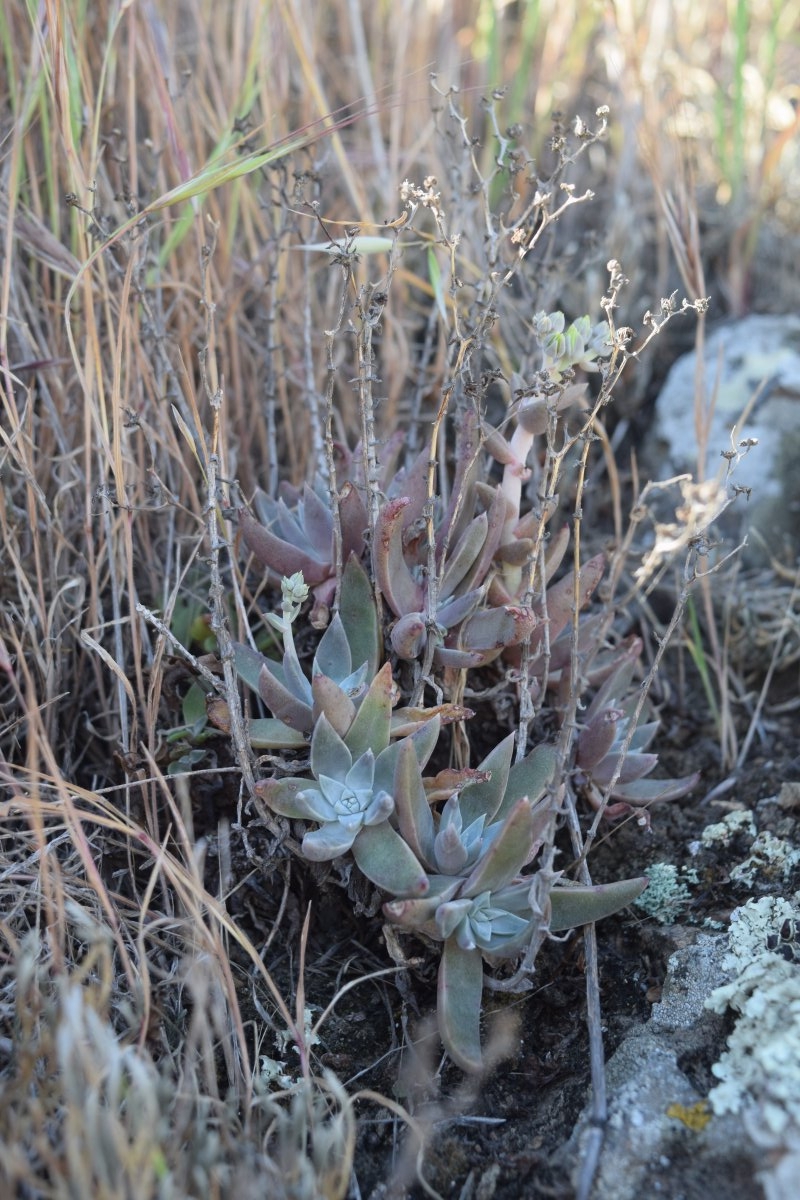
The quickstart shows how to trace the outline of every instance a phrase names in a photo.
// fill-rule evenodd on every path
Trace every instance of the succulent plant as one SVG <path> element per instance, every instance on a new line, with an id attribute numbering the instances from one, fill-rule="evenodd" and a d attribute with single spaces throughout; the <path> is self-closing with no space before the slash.
<path id="1" fill-rule="evenodd" d="M 260 519 L 256 519 L 244 508 L 239 511 L 239 524 L 244 542 L 262 567 L 279 579 L 301 573 L 306 584 L 314 590 L 315 602 L 311 623 L 316 627 L 325 627 L 336 587 L 336 550 L 334 536 L 335 527 L 331 497 L 307 485 L 301 489 L 283 488 L 284 494 L 276 501 L 259 490 L 254 500 Z M 341 561 L 346 562 L 352 553 L 358 558 L 363 554 L 368 523 L 366 509 L 358 489 L 352 482 L 346 482 L 337 497 L 339 524 L 341 535 Z M 287 504 L 284 495 L 294 503 L 292 508 Z"/>
<path id="2" fill-rule="evenodd" d="M 598 690 L 586 712 L 576 744 L 575 763 L 575 781 L 595 809 L 600 807 L 603 795 L 617 775 L 609 797 L 616 802 L 605 807 L 604 816 L 612 819 L 637 810 L 640 822 L 649 824 L 648 805 L 682 797 L 695 787 L 700 777 L 698 772 L 678 779 L 646 779 L 658 763 L 658 755 L 646 752 L 660 726 L 658 721 L 645 722 L 634 730 L 624 759 L 620 762 L 620 755 L 632 721 L 637 702 L 636 694 L 631 694 L 632 678 L 642 650 L 642 640 L 635 637 L 615 653 L 615 666 Z"/>
<path id="3" fill-rule="evenodd" d="M 552 796 L 545 794 L 556 766 L 555 752 L 551 747 L 539 746 L 512 768 L 513 735 L 508 736 L 480 765 L 481 779 L 450 797 L 437 818 L 431 810 L 418 758 L 401 744 L 395 774 L 395 810 L 392 823 L 374 828 L 352 846 L 357 866 L 376 884 L 397 897 L 383 905 L 387 921 L 443 945 L 439 971 L 437 1011 L 440 1034 L 451 1057 L 467 1071 L 481 1068 L 479 1020 L 483 987 L 483 961 L 518 956 L 543 923 L 540 880 L 534 874 L 524 877 L 519 873 L 534 860 L 542 842 L 551 837 L 556 806 Z M 565 928 L 601 917 L 636 898 L 647 881 L 633 880 L 603 888 L 557 888 L 550 891 L 550 928 Z M 415 894 L 390 886 L 395 877 L 393 825 L 420 868 L 409 872 Z"/>
<path id="4" fill-rule="evenodd" d="M 604 322 L 593 326 L 588 315 L 582 316 L 568 326 L 563 312 L 546 313 L 541 311 L 535 315 L 532 324 L 533 331 L 542 350 L 544 369 L 554 382 L 558 382 L 566 372 L 576 369 L 587 371 L 597 371 L 597 358 L 607 357 L 611 350 L 608 325 Z"/>

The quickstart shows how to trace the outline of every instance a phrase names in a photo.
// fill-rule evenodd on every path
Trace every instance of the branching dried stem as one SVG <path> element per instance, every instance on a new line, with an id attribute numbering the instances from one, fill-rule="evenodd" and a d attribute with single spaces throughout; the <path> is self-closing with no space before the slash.
<path id="1" fill-rule="evenodd" d="M 212 412 L 212 426 L 210 446 L 206 445 L 204 432 L 198 424 L 196 432 L 204 447 L 206 468 L 206 496 L 205 513 L 207 524 L 209 548 L 208 564 L 210 576 L 209 593 L 212 615 L 212 629 L 217 639 L 230 720 L 231 737 L 236 759 L 241 771 L 245 796 L 249 799 L 254 795 L 255 779 L 253 768 L 253 754 L 242 709 L 234 660 L 234 650 L 228 622 L 226 595 L 220 564 L 220 552 L 229 546 L 220 531 L 221 459 L 220 418 L 224 396 L 222 377 L 216 387 L 212 386 L 211 373 L 216 377 L 216 364 L 209 363 L 214 337 L 216 307 L 210 293 L 209 267 L 215 251 L 217 228 L 209 219 L 210 237 L 201 250 L 202 302 L 206 319 L 206 338 L 200 357 L 201 381 Z"/>

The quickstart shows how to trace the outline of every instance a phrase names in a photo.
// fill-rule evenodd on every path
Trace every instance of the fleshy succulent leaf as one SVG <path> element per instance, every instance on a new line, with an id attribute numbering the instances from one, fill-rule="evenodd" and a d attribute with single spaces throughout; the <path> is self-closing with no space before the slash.
<path id="1" fill-rule="evenodd" d="M 316 556 L 323 561 L 331 562 L 332 554 L 333 522 L 329 496 L 326 503 L 309 485 L 304 486 L 302 504 L 303 530 Z"/>
<path id="2" fill-rule="evenodd" d="M 507 647 L 516 645 L 530 635 L 540 619 L 531 609 L 520 606 L 512 605 L 495 608 L 484 609 L 472 615 L 459 629 L 459 649 L 476 650 L 494 650 L 498 653 Z"/>
<path id="3" fill-rule="evenodd" d="M 476 608 L 482 597 L 482 589 L 477 588 L 445 602 L 438 607 L 436 615 L 437 622 L 446 629 L 451 629 L 470 615 Z"/>
<path id="4" fill-rule="evenodd" d="M 489 778 L 481 782 L 470 784 L 463 789 L 460 795 L 460 808 L 464 824 L 468 825 L 480 815 L 485 816 L 487 823 L 493 819 L 501 805 L 508 781 L 513 753 L 515 736 L 513 732 L 500 742 L 481 763 L 478 769 L 482 772 L 489 772 Z"/>
<path id="5" fill-rule="evenodd" d="M 642 754 L 629 752 L 621 765 L 617 786 L 623 786 L 640 781 L 655 768 L 658 762 L 658 756 L 654 754 Z M 607 787 L 617 767 L 618 754 L 612 753 L 607 756 L 591 770 L 592 781 L 601 789 Z"/>
<path id="6" fill-rule="evenodd" d="M 296 779 L 290 779 L 276 780 L 272 779 L 259 781 L 256 785 L 255 790 L 256 795 L 267 804 L 270 809 L 279 815 L 295 819 L 303 819 L 305 809 L 302 805 L 298 808 L 297 799 L 298 793 L 308 786 L 308 780 Z"/>
<path id="7" fill-rule="evenodd" d="M 276 536 L 252 517 L 244 508 L 239 513 L 239 524 L 245 544 L 262 566 L 280 577 L 288 576 L 301 571 L 308 586 L 314 586 L 322 582 L 330 574 L 330 562 L 321 562 L 306 551 Z"/>
<path id="8" fill-rule="evenodd" d="M 368 575 L 355 556 L 351 553 L 343 572 L 339 612 L 350 648 L 352 667 L 357 668 L 363 663 L 367 664 L 366 678 L 373 679 L 378 669 L 380 650 L 380 634 L 374 596 Z"/>
<path id="9" fill-rule="evenodd" d="M 322 714 L 316 722 L 311 742 L 311 770 L 318 779 L 324 774 L 342 780 L 353 766 L 353 755 L 343 739 L 334 728 L 326 716 Z"/>
<path id="10" fill-rule="evenodd" d="M 616 740 L 619 721 L 622 716 L 621 709 L 605 708 L 596 712 L 581 730 L 577 740 L 575 764 L 583 770 L 592 771 L 606 757 Z"/>
<path id="11" fill-rule="evenodd" d="M 356 863 L 362 873 L 378 887 L 399 898 L 424 897 L 429 889 L 429 882 L 424 868 L 405 841 L 387 821 L 379 825 L 363 827 L 353 842 L 352 851 Z"/>
<path id="12" fill-rule="evenodd" d="M 615 787 L 612 794 L 615 799 L 627 801 L 630 805 L 641 806 L 681 798 L 696 786 L 700 778 L 700 773 L 696 772 L 688 776 L 674 779 L 641 779 L 629 784 L 621 784 Z"/>
<path id="13" fill-rule="evenodd" d="M 505 792 L 501 806 L 495 815 L 495 820 L 501 820 L 515 803 L 522 797 L 527 797 L 533 805 L 541 798 L 553 779 L 557 764 L 557 756 L 555 747 L 548 745 L 539 745 L 530 751 L 526 757 L 511 767 Z"/>
<path id="14" fill-rule="evenodd" d="M 259 676 L 261 668 L 265 663 L 269 666 L 277 665 L 260 653 L 244 643 L 234 642 L 234 664 L 238 675 L 249 688 L 258 694 L 259 688 Z"/>
<path id="15" fill-rule="evenodd" d="M 409 734 L 394 741 L 377 756 L 375 768 L 375 787 L 390 791 L 394 788 L 395 773 L 401 746 L 406 742 L 410 742 L 414 748 L 420 768 L 424 768 L 434 750 L 439 734 L 440 720 L 438 715 L 421 724 L 417 724 Z"/>
<path id="16" fill-rule="evenodd" d="M 346 563 L 352 553 L 357 559 L 363 551 L 365 533 L 369 523 L 366 508 L 358 489 L 349 481 L 344 484 L 339 497 L 339 508 L 342 539 L 342 558 Z"/>
<path id="17" fill-rule="evenodd" d="M 485 891 L 494 891 L 508 885 L 524 864 L 529 861 L 533 840 L 532 805 L 528 799 L 520 799 L 505 818 L 500 830 L 483 853 L 465 882 L 462 892 L 465 896 L 474 897 Z"/>
<path id="18" fill-rule="evenodd" d="M 377 755 L 389 745 L 393 684 L 390 663 L 385 663 L 373 680 L 344 739 L 355 759 L 369 748 Z"/>
<path id="19" fill-rule="evenodd" d="M 302 841 L 302 853 L 308 860 L 317 862 L 328 861 L 346 854 L 351 849 L 356 835 L 356 831 L 348 830 L 341 822 L 329 822 L 322 825 L 319 829 L 307 832 Z"/>
<path id="20" fill-rule="evenodd" d="M 433 818 L 425 791 L 420 767 L 414 747 L 409 738 L 399 744 L 393 791 L 395 799 L 395 810 L 400 834 L 419 860 L 429 865 L 434 865 L 434 827 Z"/>
<path id="21" fill-rule="evenodd" d="M 451 938 L 444 944 L 438 977 L 438 1021 L 441 1038 L 446 1050 L 455 1063 L 468 1073 L 480 1071 L 482 1064 L 480 1037 L 480 1018 L 483 983 L 483 969 L 481 955 L 477 950 L 465 951 Z"/>
<path id="22" fill-rule="evenodd" d="M 574 572 L 571 572 L 547 589 L 546 602 L 546 609 L 550 630 L 549 634 L 551 645 L 572 619 L 575 597 Z M 589 560 L 580 568 L 577 591 L 579 610 L 587 603 L 601 579 L 605 569 L 605 557 L 600 553 Z"/>
<path id="23" fill-rule="evenodd" d="M 313 720 L 316 724 L 323 712 L 337 733 L 343 738 L 351 726 L 356 714 L 356 706 L 352 700 L 339 685 L 325 675 L 317 674 L 312 681 L 313 711 Z"/>
<path id="24" fill-rule="evenodd" d="M 451 597 L 465 578 L 477 559 L 485 543 L 488 531 L 488 516 L 482 512 L 469 523 L 456 544 L 450 551 L 447 557 L 446 566 L 440 585 L 440 594 L 445 597 Z"/>
<path id="25" fill-rule="evenodd" d="M 392 647 L 398 657 L 406 661 L 412 661 L 420 655 L 424 648 L 427 634 L 425 615 L 420 612 L 412 612 L 404 615 L 397 620 L 392 628 L 390 636 Z"/>
<path id="26" fill-rule="evenodd" d="M 376 526 L 373 551 L 376 579 L 381 592 L 395 615 L 399 617 L 407 613 L 421 611 L 423 604 L 423 590 L 413 577 L 403 554 L 403 513 L 410 503 L 408 497 L 399 497 L 385 503 L 380 510 Z"/>
<path id="27" fill-rule="evenodd" d="M 273 718 L 257 718 L 249 721 L 248 728 L 248 738 L 254 749 L 298 749 L 307 747 L 306 738 L 301 731 L 293 729 L 280 720 Z"/>
<path id="28" fill-rule="evenodd" d="M 551 910 L 550 928 L 552 932 L 558 932 L 601 919 L 632 903 L 643 891 L 648 882 L 646 876 L 602 885 L 556 886 L 550 892 Z"/>
<path id="29" fill-rule="evenodd" d="M 323 674 L 338 681 L 349 676 L 354 666 L 360 666 L 352 662 L 349 642 L 340 616 L 337 612 L 333 617 L 319 642 L 313 661 L 312 675 Z"/>
<path id="30" fill-rule="evenodd" d="M 278 679 L 271 663 L 264 661 L 259 674 L 259 693 L 267 706 L 274 715 L 286 724 L 304 733 L 310 732 L 312 727 L 312 709 L 310 704 L 299 698 Z"/>

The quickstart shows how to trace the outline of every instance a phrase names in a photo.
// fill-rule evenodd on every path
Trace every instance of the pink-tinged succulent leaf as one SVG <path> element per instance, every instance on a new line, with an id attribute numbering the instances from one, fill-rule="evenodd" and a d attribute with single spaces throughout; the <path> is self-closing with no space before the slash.
<path id="1" fill-rule="evenodd" d="M 390 637 L 392 648 L 398 657 L 406 661 L 412 661 L 419 657 L 425 646 L 427 635 L 426 623 L 424 614 L 420 612 L 406 613 L 397 620 L 391 630 Z"/>
<path id="2" fill-rule="evenodd" d="M 396 480 L 396 484 L 408 501 L 407 507 L 403 510 L 402 527 L 404 532 L 422 517 L 423 510 L 428 498 L 428 482 L 430 451 L 426 445 L 418 454 L 406 472 L 402 473 Z"/>
<path id="3" fill-rule="evenodd" d="M 312 694 L 313 698 L 312 719 L 315 726 L 322 714 L 326 716 L 333 728 L 340 737 L 344 738 L 351 726 L 356 714 L 356 706 L 349 696 L 328 676 L 317 674 L 312 681 Z"/>
<path id="4" fill-rule="evenodd" d="M 272 749 L 276 750 L 306 748 L 308 743 L 302 732 L 293 729 L 280 720 L 269 718 L 251 719 L 248 725 L 248 736 L 250 743 L 254 749 Z"/>
<path id="5" fill-rule="evenodd" d="M 570 530 L 568 526 L 564 526 L 550 539 L 545 556 L 545 577 L 548 583 L 560 566 L 563 560 L 570 541 Z"/>
<path id="6" fill-rule="evenodd" d="M 425 709 L 406 707 L 396 709 L 392 714 L 391 729 L 391 738 L 395 739 L 407 736 L 433 717 L 438 717 L 442 725 L 469 720 L 475 715 L 473 710 L 457 704 L 445 703 Z"/>
<path id="7" fill-rule="evenodd" d="M 575 598 L 574 572 L 571 572 L 549 588 L 546 597 L 546 608 L 550 631 L 550 645 L 572 620 Z M 605 569 L 605 557 L 600 554 L 588 560 L 580 570 L 577 590 L 579 611 L 588 602 L 601 579 Z M 544 614 L 544 604 L 538 603 L 537 610 Z"/>
<path id="8" fill-rule="evenodd" d="M 532 805 L 528 799 L 520 799 L 504 820 L 503 827 L 480 858 L 466 880 L 461 894 L 468 897 L 474 897 L 484 892 L 492 892 L 508 885 L 519 871 L 529 860 L 533 842 Z"/>
<path id="9" fill-rule="evenodd" d="M 355 760 L 369 748 L 377 755 L 389 745 L 390 735 L 393 683 L 390 663 L 386 663 L 374 678 L 365 697 L 362 701 L 345 738 L 346 743 Z"/>
<path id="10" fill-rule="evenodd" d="M 614 668 L 606 677 L 590 703 L 585 719 L 587 724 L 603 709 L 620 706 L 628 695 L 632 681 L 642 650 L 642 639 L 633 636 L 616 649 Z"/>
<path id="11" fill-rule="evenodd" d="M 531 559 L 534 549 L 534 543 L 532 539 L 515 537 L 512 541 L 498 547 L 495 558 L 503 564 L 514 566 L 521 566 Z"/>
<path id="12" fill-rule="evenodd" d="M 532 396 L 523 400 L 516 411 L 515 416 L 517 423 L 528 433 L 534 436 L 540 436 L 546 433 L 550 419 L 547 399 L 543 396 Z"/>
<path id="13" fill-rule="evenodd" d="M 425 934 L 438 941 L 438 932 L 435 921 L 435 914 L 438 907 L 453 896 L 460 885 L 461 880 L 453 880 L 446 892 L 434 894 L 432 891 L 422 899 L 410 899 L 390 901 L 383 905 L 383 914 L 390 923 Z"/>
<path id="14" fill-rule="evenodd" d="M 352 853 L 359 870 L 378 887 L 399 898 L 424 897 L 429 889 L 429 881 L 424 868 L 408 845 L 387 821 L 380 825 L 363 827 L 353 842 Z"/>
<path id="15" fill-rule="evenodd" d="M 495 650 L 499 652 L 524 640 L 534 629 L 540 620 L 532 609 L 515 605 L 509 605 L 499 608 L 486 608 L 472 615 L 458 630 L 458 649 L 475 650 Z"/>
<path id="16" fill-rule="evenodd" d="M 322 674 L 334 679 L 341 680 L 350 675 L 353 668 L 361 665 L 352 663 L 350 645 L 340 616 L 337 612 L 328 625 L 317 647 L 313 662 L 312 679 L 314 674 Z"/>
<path id="17" fill-rule="evenodd" d="M 259 781 L 255 786 L 255 793 L 271 810 L 279 815 L 294 819 L 303 819 L 307 810 L 302 802 L 298 803 L 297 795 L 310 785 L 308 780 L 294 778 L 290 779 L 276 780 L 272 779 Z"/>
<path id="18" fill-rule="evenodd" d="M 324 775 L 343 780 L 353 765 L 354 757 L 342 738 L 336 731 L 323 713 L 315 723 L 311 744 L 311 771 L 318 778 Z"/>
<path id="19" fill-rule="evenodd" d="M 444 647 L 437 647 L 434 653 L 434 661 L 439 667 L 460 670 L 471 669 L 485 664 L 498 655 L 500 651 L 469 651 Z"/>
<path id="20" fill-rule="evenodd" d="M 516 455 L 512 449 L 509 441 L 495 428 L 483 422 L 482 427 L 483 447 L 492 457 L 497 462 L 503 465 L 519 465 Z"/>
<path id="21" fill-rule="evenodd" d="M 451 597 L 474 565 L 485 543 L 488 532 L 489 523 L 487 514 L 481 513 L 468 524 L 455 546 L 451 547 L 447 556 L 445 570 L 440 583 L 440 596 Z"/>
<path id="22" fill-rule="evenodd" d="M 696 772 L 688 776 L 674 779 L 642 779 L 629 784 L 620 784 L 613 789 L 612 795 L 615 799 L 624 801 L 633 806 L 645 806 L 655 803 L 682 798 L 696 786 L 700 779 L 700 773 Z"/>
<path id="23" fill-rule="evenodd" d="M 488 488 L 483 496 L 487 499 L 491 496 L 486 513 L 488 525 L 487 534 L 482 548 L 471 570 L 463 582 L 463 587 L 472 589 L 482 585 L 490 569 L 502 536 L 507 513 L 507 501 L 499 488 Z"/>
<path id="24" fill-rule="evenodd" d="M 539 745 L 532 749 L 525 758 L 511 767 L 502 803 L 495 816 L 495 820 L 502 819 L 519 799 L 525 797 L 534 805 L 540 800 L 553 779 L 558 761 L 555 747 L 548 745 Z"/>
<path id="25" fill-rule="evenodd" d="M 479 1072 L 482 1068 L 480 1036 L 480 1020 L 483 983 L 483 968 L 481 954 L 478 950 L 464 951 L 453 938 L 444 943 L 438 976 L 437 1012 L 439 1030 L 445 1049 L 456 1064 L 466 1072 Z"/>
<path id="26" fill-rule="evenodd" d="M 267 527 L 274 535 L 291 546 L 307 547 L 314 557 L 317 557 L 313 547 L 306 536 L 300 522 L 294 512 L 288 508 L 282 497 L 272 508 L 272 518 Z"/>
<path id="27" fill-rule="evenodd" d="M 305 733 L 310 732 L 312 727 L 312 706 L 300 700 L 280 682 L 272 668 L 264 663 L 259 674 L 259 694 L 275 717 L 291 727 Z"/>
<path id="28" fill-rule="evenodd" d="M 551 641 L 551 654 L 549 668 L 552 677 L 570 666 L 572 654 L 572 646 L 571 631 L 565 627 L 562 631 L 562 635 L 555 641 Z M 578 652 L 579 656 L 589 650 L 596 642 L 597 637 L 606 618 L 602 612 L 584 617 L 580 621 L 578 629 Z M 590 671 L 590 681 L 594 673 Z"/>
<path id="29" fill-rule="evenodd" d="M 500 742 L 480 764 L 479 771 L 486 776 L 483 780 L 467 785 L 460 794 L 460 809 L 464 826 L 469 826 L 477 817 L 484 815 L 488 824 L 499 810 L 507 787 L 514 749 L 515 736 L 513 732 Z"/>
<path id="30" fill-rule="evenodd" d="M 303 530 L 314 553 L 321 561 L 332 561 L 333 539 L 333 519 L 330 496 L 324 501 L 310 486 L 304 485 L 302 507 L 303 519 Z"/>
<path id="31" fill-rule="evenodd" d="M 638 754 L 629 752 L 622 764 L 617 784 L 614 790 L 615 795 L 617 786 L 625 786 L 641 780 L 655 768 L 658 762 L 658 756 L 654 754 Z M 617 765 L 618 755 L 611 753 L 601 762 L 591 769 L 591 780 L 600 789 L 607 787 L 611 780 Z"/>
<path id="32" fill-rule="evenodd" d="M 444 603 L 437 608 L 436 621 L 446 629 L 451 629 L 471 614 L 476 608 L 482 597 L 482 589 L 476 588 Z"/>
<path id="33" fill-rule="evenodd" d="M 239 511 L 239 524 L 245 544 L 260 564 L 280 577 L 287 577 L 299 571 L 303 573 L 305 582 L 312 587 L 326 579 L 331 573 L 330 557 L 327 562 L 321 562 L 303 549 L 292 545 L 273 534 L 250 515 L 245 508 Z"/>
<path id="34" fill-rule="evenodd" d="M 644 751 L 652 742 L 660 726 L 660 722 L 656 720 L 637 726 L 632 738 L 630 748 L 632 752 L 638 753 Z"/>
<path id="35" fill-rule="evenodd" d="M 343 572 L 339 608 L 339 612 L 350 648 L 353 669 L 357 669 L 363 663 L 367 663 L 367 679 L 373 678 L 377 671 L 380 658 L 381 639 L 374 596 L 368 575 L 355 556 L 351 554 L 347 561 Z"/>
<path id="36" fill-rule="evenodd" d="M 403 555 L 403 516 L 410 503 L 406 496 L 389 501 L 380 509 L 376 525 L 374 547 L 374 564 L 378 587 L 395 615 L 399 617 L 407 613 L 421 611 L 423 606 L 423 589 L 414 579 Z"/>
<path id="37" fill-rule="evenodd" d="M 348 481 L 344 485 L 339 496 L 339 509 L 342 540 L 342 557 L 345 564 L 352 553 L 359 559 L 363 552 L 365 543 L 365 534 L 369 524 L 367 511 L 360 493 L 353 483 Z"/>
<path id="38" fill-rule="evenodd" d="M 631 904 L 644 890 L 648 882 L 646 876 L 602 885 L 558 886 L 553 888 L 550 893 L 551 910 L 550 931 L 558 932 L 602 919 Z"/>
<path id="39" fill-rule="evenodd" d="M 407 739 L 399 745 L 392 793 L 395 799 L 395 809 L 400 835 L 421 862 L 429 864 L 434 863 L 434 822 L 422 778 L 421 769 L 412 743 Z"/>
<path id="40" fill-rule="evenodd" d="M 616 739 L 619 721 L 623 714 L 619 708 L 606 708 L 595 713 L 591 720 L 588 720 L 581 730 L 577 740 L 575 764 L 583 770 L 590 771 L 600 763 L 610 751 Z"/>
<path id="41" fill-rule="evenodd" d="M 480 442 L 479 418 L 473 408 L 463 413 L 458 423 L 456 432 L 455 469 L 448 507 L 439 525 L 436 536 L 437 560 L 441 568 L 445 544 L 453 545 L 457 542 L 470 519 L 474 509 L 474 487 L 478 469 L 478 450 Z"/>

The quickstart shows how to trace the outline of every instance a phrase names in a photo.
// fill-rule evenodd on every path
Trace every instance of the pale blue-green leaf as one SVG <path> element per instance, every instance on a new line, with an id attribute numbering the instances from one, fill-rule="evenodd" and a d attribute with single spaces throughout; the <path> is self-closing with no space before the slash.
<path id="1" fill-rule="evenodd" d="M 310 861 L 327 861 L 347 853 L 352 847 L 357 831 L 347 831 L 338 821 L 323 825 L 320 829 L 306 833 L 303 839 L 302 846 L 303 855 Z"/>
<path id="2" fill-rule="evenodd" d="M 372 680 L 378 669 L 381 641 L 374 595 L 369 578 L 353 553 L 346 562 L 342 578 L 339 612 L 350 648 L 352 668 L 358 668 L 362 663 L 366 663 L 366 677 Z"/>
<path id="3" fill-rule="evenodd" d="M 532 806 L 527 799 L 521 799 L 514 807 L 505 819 L 499 832 L 473 868 L 464 885 L 463 894 L 474 897 L 485 891 L 492 892 L 508 885 L 530 858 L 533 842 Z"/>
<path id="4" fill-rule="evenodd" d="M 376 756 L 389 746 L 393 684 L 390 664 L 386 663 L 374 678 L 345 737 L 346 743 L 355 759 L 370 748 Z"/>
<path id="5" fill-rule="evenodd" d="M 447 1052 L 456 1064 L 466 1072 L 479 1072 L 483 1066 L 480 1041 L 480 1022 L 483 975 L 482 959 L 479 951 L 465 951 L 451 938 L 444 944 L 438 977 L 437 1013 L 440 1036 Z"/>
<path id="6" fill-rule="evenodd" d="M 347 745 L 333 727 L 326 716 L 322 714 L 316 722 L 311 742 L 311 768 L 314 775 L 319 778 L 324 774 L 343 781 L 353 765 L 353 757 Z"/>
<path id="7" fill-rule="evenodd" d="M 533 805 L 541 798 L 553 779 L 557 763 L 557 756 L 555 747 L 547 745 L 540 745 L 531 750 L 525 758 L 511 767 L 502 803 L 496 814 L 496 819 L 502 819 L 520 798 L 527 797 Z"/>
<path id="8" fill-rule="evenodd" d="M 459 803 L 464 824 L 469 825 L 480 816 L 484 816 L 487 823 L 494 817 L 501 805 L 508 782 L 516 736 L 512 733 L 499 742 L 481 763 L 478 769 L 490 773 L 490 778 L 484 781 L 469 785 L 460 793 Z"/>
<path id="9" fill-rule="evenodd" d="M 312 675 L 322 674 L 340 682 L 352 672 L 352 665 L 349 642 L 340 616 L 338 611 L 333 617 L 319 642 L 313 662 Z"/>
<path id="10" fill-rule="evenodd" d="M 550 893 L 552 912 L 550 923 L 550 931 L 557 932 L 599 920 L 630 904 L 642 893 L 648 882 L 646 876 L 603 885 L 585 886 L 566 886 L 554 887 Z"/>
<path id="11" fill-rule="evenodd" d="M 274 718 L 259 718 L 248 721 L 248 736 L 250 743 L 254 749 L 298 749 L 307 747 L 307 739 L 301 731 L 293 729 L 282 721 Z"/>
<path id="12" fill-rule="evenodd" d="M 355 839 L 352 849 L 356 864 L 364 875 L 383 890 L 399 898 L 425 897 L 429 886 L 425 869 L 402 838 L 387 821 L 379 825 L 363 827 Z"/>
<path id="13" fill-rule="evenodd" d="M 434 851 L 434 826 L 432 813 L 425 791 L 420 766 L 411 739 L 405 739 L 399 744 L 393 791 L 397 820 L 400 833 L 407 844 L 418 858 L 432 868 L 435 862 Z"/>

